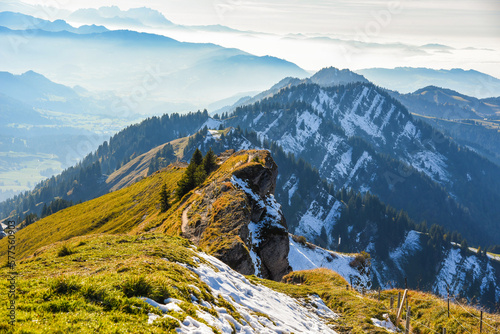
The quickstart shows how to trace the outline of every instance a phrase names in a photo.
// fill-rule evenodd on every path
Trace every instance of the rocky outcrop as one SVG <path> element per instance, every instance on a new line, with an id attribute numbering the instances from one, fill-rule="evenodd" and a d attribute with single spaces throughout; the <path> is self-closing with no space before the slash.
<path id="1" fill-rule="evenodd" d="M 279 280 L 291 270 L 287 259 L 289 248 L 287 225 L 279 205 L 274 198 L 278 168 L 268 151 L 260 150 L 227 152 L 219 156 L 219 166 L 201 187 L 193 191 L 182 207 L 182 234 L 209 253 L 214 255 L 232 268 L 245 275 L 254 274 L 264 278 Z"/>

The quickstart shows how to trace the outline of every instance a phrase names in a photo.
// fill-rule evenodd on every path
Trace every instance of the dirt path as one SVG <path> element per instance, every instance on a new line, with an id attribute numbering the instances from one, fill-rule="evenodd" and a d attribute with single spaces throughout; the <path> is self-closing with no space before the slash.
<path id="1" fill-rule="evenodd" d="M 187 214 L 188 210 L 190 209 L 191 205 L 189 205 L 183 210 L 181 218 L 182 223 L 181 225 L 181 229 L 182 233 L 184 233 L 186 232 L 186 228 L 189 222 L 189 220 Z"/>

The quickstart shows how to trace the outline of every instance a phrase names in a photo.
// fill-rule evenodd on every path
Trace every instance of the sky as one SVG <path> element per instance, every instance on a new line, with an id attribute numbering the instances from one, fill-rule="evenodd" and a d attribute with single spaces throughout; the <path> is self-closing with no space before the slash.
<path id="1" fill-rule="evenodd" d="M 396 0 L 392 1 L 368 0 L 273 0 L 141 0 L 24 0 L 29 4 L 55 7 L 64 11 L 115 5 L 125 10 L 144 6 L 158 10 L 168 19 L 177 24 L 188 25 L 222 25 L 245 31 L 261 32 L 267 34 L 243 34 L 239 35 L 167 33 L 158 30 L 144 29 L 146 31 L 164 34 L 182 41 L 199 42 L 212 42 L 228 47 L 236 47 L 257 55 L 272 55 L 292 61 L 307 70 L 314 71 L 326 66 L 355 69 L 374 67 L 410 66 L 415 67 L 475 69 L 500 78 L 500 0 Z M 423 46 L 429 44 L 447 45 L 447 48 Z"/>

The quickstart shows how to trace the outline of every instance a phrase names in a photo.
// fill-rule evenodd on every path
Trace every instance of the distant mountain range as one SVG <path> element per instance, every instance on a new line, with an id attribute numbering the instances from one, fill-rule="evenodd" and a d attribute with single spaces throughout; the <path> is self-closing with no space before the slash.
<path id="1" fill-rule="evenodd" d="M 97 9 L 93 8 L 79 9 L 70 14 L 66 19 L 67 20 L 73 22 L 95 22 L 96 24 L 109 25 L 124 25 L 132 27 L 148 26 L 153 27 L 170 27 L 174 25 L 171 21 L 167 20 L 159 11 L 145 7 L 139 8 L 133 8 L 123 11 L 116 6 L 105 6 Z"/>
<path id="2" fill-rule="evenodd" d="M 282 59 L 268 56 L 258 57 L 237 49 L 230 49 L 212 44 L 185 43 L 163 36 L 126 30 L 109 31 L 102 27 L 89 27 L 73 28 L 63 21 L 50 22 L 25 15 L 9 12 L 3 12 L 0 22 L 0 43 L 7 46 L 3 51 L 4 64 L 10 64 L 4 69 L 17 73 L 31 70 L 49 75 L 56 80 L 70 86 L 79 85 L 91 91 L 114 91 L 130 96 L 133 101 L 124 101 L 116 108 L 122 110 L 146 112 L 167 103 L 204 105 L 233 96 L 242 92 L 260 91 L 287 76 L 306 77 L 308 73 L 296 65 Z M 151 15 L 140 16 L 153 20 Z M 21 42 L 12 44 L 13 39 Z M 45 57 L 37 57 L 42 53 Z M 1 27 L 3 21 L 5 26 Z"/>
<path id="3" fill-rule="evenodd" d="M 55 32 L 62 31 L 66 31 L 79 34 L 99 33 L 101 32 L 108 31 L 108 29 L 102 26 L 93 25 L 83 25 L 77 28 L 73 27 L 63 20 L 59 20 L 51 21 L 34 17 L 29 15 L 7 11 L 0 12 L 0 25 L 15 30 L 27 30 L 38 29 Z"/>
<path id="4" fill-rule="evenodd" d="M 0 72 L 0 78 L 1 92 L 13 98 L 38 107 L 44 107 L 46 102 L 48 104 L 55 101 L 62 102 L 66 102 L 73 99 L 77 99 L 80 97 L 74 90 L 69 87 L 59 84 L 53 82 L 42 75 L 33 71 L 28 71 L 20 75 L 15 75 L 8 72 Z M 75 111 L 68 108 L 64 111 L 71 113 Z"/>
<path id="5" fill-rule="evenodd" d="M 478 119 L 487 116 L 494 116 L 498 113 L 500 116 L 500 105 L 495 103 L 489 99 L 480 99 L 470 96 L 465 95 L 453 90 L 434 86 L 428 86 L 408 94 L 400 94 L 396 92 L 390 92 L 390 94 L 402 102 L 410 111 L 421 115 L 437 117 L 445 119 Z"/>
<path id="6" fill-rule="evenodd" d="M 492 76 L 473 70 L 454 69 L 448 70 L 438 70 L 427 68 L 397 67 L 393 69 L 381 68 L 371 68 L 354 71 L 362 75 L 372 82 L 382 87 L 397 91 L 402 94 L 411 93 L 423 87 L 430 86 L 437 86 L 457 91 L 464 94 L 478 98 L 496 97 L 500 96 L 500 80 Z"/>

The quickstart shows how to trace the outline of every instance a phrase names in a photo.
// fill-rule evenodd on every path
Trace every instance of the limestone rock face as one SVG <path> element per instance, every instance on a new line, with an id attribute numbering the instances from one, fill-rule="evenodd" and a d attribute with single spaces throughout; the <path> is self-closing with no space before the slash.
<path id="1" fill-rule="evenodd" d="M 184 237 L 188 238 L 207 252 L 214 255 L 232 268 L 245 275 L 255 274 L 263 278 L 279 280 L 291 270 L 288 261 L 289 244 L 287 226 L 279 205 L 274 198 L 278 168 L 268 151 L 260 150 L 227 152 L 219 156 L 219 166 L 201 187 L 194 190 L 182 206 L 182 232 Z"/>

